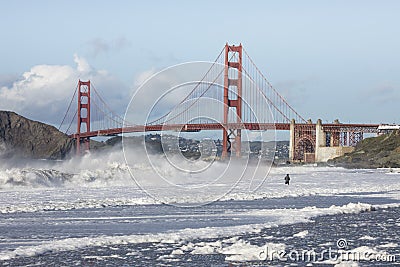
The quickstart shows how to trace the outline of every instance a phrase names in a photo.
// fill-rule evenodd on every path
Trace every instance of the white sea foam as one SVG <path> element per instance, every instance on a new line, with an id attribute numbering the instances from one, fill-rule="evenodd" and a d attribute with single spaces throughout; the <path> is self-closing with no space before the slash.
<path id="1" fill-rule="evenodd" d="M 303 230 L 305 231 L 302 231 L 293 235 L 293 237 L 297 237 L 302 238 L 306 237 L 309 233 L 309 231 L 307 230 Z"/>
<path id="2" fill-rule="evenodd" d="M 210 227 L 194 229 L 187 228 L 173 232 L 160 233 L 154 234 L 111 236 L 86 237 L 80 238 L 71 238 L 49 241 L 44 241 L 40 244 L 35 246 L 25 246 L 19 247 L 11 251 L 4 251 L 0 252 L 0 261 L 22 256 L 33 256 L 42 254 L 49 251 L 55 252 L 80 249 L 85 247 L 96 246 L 109 246 L 116 245 L 160 242 L 179 245 L 185 242 L 189 243 L 176 248 L 185 251 L 189 251 L 193 253 L 202 254 L 212 253 L 214 251 L 230 255 L 227 259 L 234 260 L 249 260 L 255 258 L 254 253 L 261 248 L 243 241 L 236 237 L 232 238 L 226 238 L 246 233 L 258 233 L 262 228 L 271 227 L 283 224 L 290 224 L 309 221 L 312 217 L 331 214 L 350 213 L 356 213 L 376 209 L 399 206 L 400 204 L 384 205 L 378 205 L 374 206 L 364 203 L 351 203 L 343 206 L 333 206 L 326 208 L 307 207 L 302 209 L 282 209 L 270 210 L 244 211 L 240 216 L 260 216 L 265 218 L 265 223 L 259 224 L 219 227 Z M 188 241 L 198 238 L 222 238 L 225 237 L 224 241 L 219 241 L 199 243 L 191 243 Z"/>
<path id="3" fill-rule="evenodd" d="M 381 248 L 395 248 L 400 246 L 396 243 L 390 242 L 388 243 L 379 245 L 378 247 Z"/>
<path id="4" fill-rule="evenodd" d="M 127 165 L 113 161 L 102 163 L 99 168 L 76 169 L 75 173 L 70 170 L 72 162 L 62 163 L 57 169 L 45 169 L 23 168 L 0 169 L 0 209 L 0 213 L 25 212 L 34 212 L 48 210 L 65 210 L 87 208 L 96 208 L 125 205 L 132 205 L 155 204 L 163 202 L 170 203 L 203 203 L 224 192 L 219 200 L 250 200 L 302 196 L 346 194 L 350 196 L 356 196 L 360 194 L 373 193 L 367 196 L 374 197 L 387 197 L 400 200 L 400 178 L 394 175 L 388 176 L 381 170 L 346 170 L 341 168 L 321 167 L 293 167 L 273 168 L 261 187 L 254 191 L 248 188 L 248 181 L 245 177 L 233 187 L 229 184 L 216 184 L 202 188 L 195 194 L 182 194 L 154 185 L 152 191 L 154 198 L 148 195 L 137 186 L 135 182 L 130 176 Z M 151 184 L 152 169 L 138 162 L 131 169 L 149 178 Z M 285 173 L 290 173 L 292 178 L 290 186 L 284 186 L 283 179 Z M 157 199 L 157 192 L 164 194 L 163 199 Z M 214 168 L 221 168 L 221 164 Z M 262 179 L 255 182 L 261 183 Z"/>
<path id="5" fill-rule="evenodd" d="M 370 235 L 366 235 L 361 237 L 358 239 L 363 240 L 376 240 L 376 238 L 374 237 L 368 236 Z"/>

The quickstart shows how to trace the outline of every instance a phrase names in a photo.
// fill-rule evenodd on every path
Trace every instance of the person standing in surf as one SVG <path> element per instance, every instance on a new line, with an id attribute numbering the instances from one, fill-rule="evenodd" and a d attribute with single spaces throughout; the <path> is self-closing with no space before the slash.
<path id="1" fill-rule="evenodd" d="M 289 183 L 290 179 L 289 174 L 287 174 L 284 179 L 285 180 L 285 184 L 288 185 L 289 185 Z"/>

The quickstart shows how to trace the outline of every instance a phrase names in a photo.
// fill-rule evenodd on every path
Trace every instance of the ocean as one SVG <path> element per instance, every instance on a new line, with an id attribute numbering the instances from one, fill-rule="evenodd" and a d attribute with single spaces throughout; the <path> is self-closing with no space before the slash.
<path id="1" fill-rule="evenodd" d="M 38 162 L 0 166 L 0 265 L 5 266 L 319 266 L 387 266 L 400 265 L 400 174 L 386 169 L 363 170 L 351 170 L 337 167 L 293 166 L 272 167 L 247 165 L 247 169 L 240 172 L 240 162 L 233 162 L 229 171 L 225 162 L 215 162 L 207 167 L 208 172 L 196 172 L 182 173 L 161 163 L 164 159 L 156 158 L 152 161 L 158 166 L 150 167 L 139 160 L 134 164 L 128 164 L 112 153 L 106 156 L 87 155 L 83 158 L 56 162 Z M 284 176 L 290 174 L 290 185 L 284 185 Z M 162 169 L 164 182 L 156 177 Z M 245 173 L 238 180 L 234 173 Z"/>

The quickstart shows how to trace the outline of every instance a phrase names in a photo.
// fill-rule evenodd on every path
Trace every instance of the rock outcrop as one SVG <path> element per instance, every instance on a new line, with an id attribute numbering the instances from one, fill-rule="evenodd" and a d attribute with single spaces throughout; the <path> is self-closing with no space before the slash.
<path id="1" fill-rule="evenodd" d="M 376 168 L 385 167 L 400 168 L 400 131 L 397 130 L 389 134 L 382 135 L 377 137 L 367 138 L 358 143 L 354 151 L 329 161 L 328 163 L 337 166 L 341 166 L 349 168 Z"/>
<path id="2" fill-rule="evenodd" d="M 7 111 L 0 111 L 0 154 L 3 157 L 18 157 L 38 159 L 61 159 L 66 157 L 73 145 L 73 140 L 63 133 L 59 131 L 54 127 L 40 122 L 30 120 L 13 112 Z"/>

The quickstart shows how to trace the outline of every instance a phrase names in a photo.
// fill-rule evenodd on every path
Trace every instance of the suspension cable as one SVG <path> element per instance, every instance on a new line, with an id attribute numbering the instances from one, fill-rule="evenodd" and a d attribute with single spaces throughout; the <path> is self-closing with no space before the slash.
<path id="1" fill-rule="evenodd" d="M 211 66 L 200 81 L 199 81 L 189 94 L 179 103 L 173 108 L 171 110 L 161 117 L 155 120 L 148 123 L 146 124 L 150 125 L 155 123 L 156 122 L 160 121 L 164 118 L 168 116 L 175 108 L 185 102 L 195 91 L 201 84 L 202 82 L 210 72 L 224 51 L 225 48 L 223 48 Z M 214 82 L 216 80 L 215 78 Z M 182 114 L 184 112 L 183 110 Z M 209 88 L 206 90 L 207 91 Z"/>
<path id="2" fill-rule="evenodd" d="M 259 69 L 251 58 L 248 54 L 244 48 L 243 49 L 243 50 L 245 54 L 248 58 L 251 63 L 255 68 L 256 70 L 261 76 L 268 85 L 274 92 L 289 108 L 296 116 L 304 122 L 306 122 L 306 120 L 290 106 L 287 102 L 277 91 L 272 85 L 266 78 Z"/>
<path id="3" fill-rule="evenodd" d="M 183 113 L 191 108 L 194 104 L 198 102 L 201 97 L 205 95 L 206 92 L 210 89 L 212 85 L 214 85 L 216 81 L 221 75 L 224 71 L 225 70 L 222 70 L 213 81 L 212 81 L 204 92 L 196 98 L 196 100 L 188 107 L 184 110 L 177 114 L 173 117 L 168 120 L 169 121 L 170 121 L 176 118 Z M 185 99 L 178 104 L 170 111 L 165 115 L 160 118 L 149 123 L 150 124 L 152 124 L 161 120 L 166 117 L 178 106 L 188 99 L 190 95 L 194 92 L 195 89 L 197 89 L 204 79 L 207 74 L 206 74 L 201 81 L 198 82 L 195 87 L 189 94 Z M 215 61 L 207 73 L 211 70 L 211 68 L 215 65 L 216 61 Z M 223 50 L 222 50 L 220 54 L 217 58 L 217 61 L 221 54 L 222 54 Z M 234 54 L 233 54 L 230 59 L 230 60 L 233 58 Z M 166 120 L 164 123 L 167 122 Z"/>
<path id="4" fill-rule="evenodd" d="M 66 112 L 59 127 L 58 126 L 58 130 L 60 130 L 64 122 L 71 107 L 72 103 L 74 99 L 78 88 L 78 84 L 77 84 L 74 92 L 73 97 L 72 97 Z M 72 122 L 71 123 L 72 125 Z"/>

